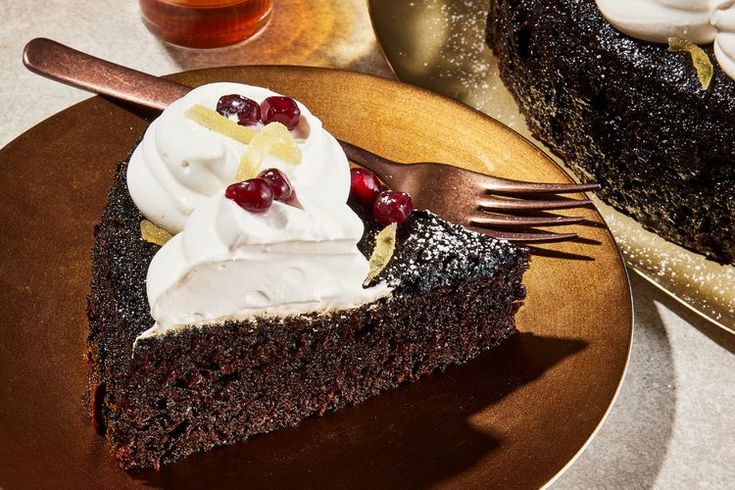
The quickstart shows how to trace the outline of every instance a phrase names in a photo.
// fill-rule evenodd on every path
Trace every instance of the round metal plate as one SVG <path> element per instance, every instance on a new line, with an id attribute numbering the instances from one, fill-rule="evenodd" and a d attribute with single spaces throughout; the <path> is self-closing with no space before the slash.
<path id="1" fill-rule="evenodd" d="M 580 229 L 584 240 L 539 248 L 526 277 L 528 300 L 518 315 L 519 333 L 507 343 L 463 367 L 453 368 L 325 417 L 307 420 L 298 426 L 197 455 L 154 472 L 131 475 L 120 470 L 84 415 L 86 314 L 85 299 L 89 286 L 93 229 L 103 208 L 116 163 L 125 157 L 154 115 L 94 97 L 47 119 L 0 150 L 0 215 L 2 222 L 0 272 L 0 487 L 15 488 L 67 486 L 73 488 L 135 488 L 144 486 L 289 488 L 294 487 L 410 487 L 436 485 L 459 488 L 543 485 L 573 459 L 601 424 L 617 392 L 627 363 L 632 333 L 632 310 L 629 287 L 622 259 L 604 222 L 594 209 L 576 210 L 590 221 Z M 194 85 L 216 80 L 238 81 L 266 86 L 304 101 L 336 136 L 398 160 L 438 160 L 517 179 L 566 182 L 570 178 L 541 151 L 499 123 L 464 106 L 424 90 L 365 75 L 325 69 L 285 67 L 233 67 L 183 73 L 173 78 Z"/>

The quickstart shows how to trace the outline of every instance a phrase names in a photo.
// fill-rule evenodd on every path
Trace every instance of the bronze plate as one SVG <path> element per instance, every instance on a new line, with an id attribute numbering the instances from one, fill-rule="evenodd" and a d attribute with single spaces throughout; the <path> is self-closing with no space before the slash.
<path id="1" fill-rule="evenodd" d="M 492 116 L 544 148 L 543 143 L 532 137 L 514 100 L 499 78 L 496 60 L 483 39 L 487 13 L 487 2 L 460 0 L 368 0 L 373 26 L 387 60 L 400 80 L 452 97 Z M 640 275 L 688 307 L 731 333 L 735 333 L 735 266 L 722 265 L 672 243 L 645 229 L 631 218 L 598 200 L 596 205 L 614 235 L 628 265 Z M 563 166 L 562 161 L 547 150 L 547 155 Z"/>
<path id="2" fill-rule="evenodd" d="M 144 130 L 151 116 L 96 96 L 49 118 L 0 150 L 0 214 L 2 221 L 0 272 L 0 487 L 138 488 L 143 486 L 288 488 L 293 486 L 328 487 L 410 487 L 434 484 L 449 487 L 537 487 L 549 481 L 573 459 L 601 424 L 618 390 L 628 359 L 632 330 L 632 308 L 625 266 L 608 230 L 595 209 L 581 210 L 590 222 L 581 229 L 585 239 L 575 243 L 553 244 L 539 250 L 527 275 L 528 301 L 517 317 L 521 334 L 466 366 L 451 369 L 322 418 L 307 420 L 297 427 L 254 438 L 248 442 L 200 454 L 160 470 L 130 476 L 117 468 L 102 437 L 97 436 L 85 417 L 81 397 L 85 387 L 85 297 L 88 291 L 93 228 L 101 213 L 116 163 L 124 158 Z M 399 160 L 440 160 L 523 180 L 568 181 L 569 177 L 537 148 L 497 122 L 462 105 L 423 90 L 366 75 L 315 68 L 275 67 L 236 67 L 187 72 L 173 78 L 194 85 L 221 79 L 263 85 L 303 100 L 336 136 Z"/>

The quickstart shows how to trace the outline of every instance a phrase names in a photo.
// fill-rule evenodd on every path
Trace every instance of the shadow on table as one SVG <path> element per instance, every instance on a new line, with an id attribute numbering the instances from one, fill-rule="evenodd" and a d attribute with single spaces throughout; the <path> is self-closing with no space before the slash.
<path id="1" fill-rule="evenodd" d="M 469 417 L 497 402 L 518 388 L 538 378 L 555 364 L 585 348 L 585 342 L 518 333 L 502 346 L 487 353 L 465 366 L 424 378 L 418 382 L 386 393 L 358 405 L 321 418 L 309 419 L 296 427 L 257 437 L 247 442 L 194 456 L 180 463 L 163 467 L 160 472 L 136 475 L 148 485 L 174 488 L 213 487 L 291 488 L 296 487 L 329 488 L 405 488 L 424 487 L 463 472 L 504 444 L 499 436 L 478 431 L 469 424 Z"/>
<path id="2" fill-rule="evenodd" d="M 664 326 L 653 302 L 662 302 L 676 312 L 674 301 L 632 272 L 630 276 L 633 294 L 636 323 L 629 366 L 619 396 L 599 433 L 571 468 L 557 480 L 555 488 L 586 488 L 603 486 L 607 488 L 629 488 L 633 484 L 638 488 L 652 488 L 665 459 L 674 421 L 676 408 L 676 381 L 670 343 Z"/>

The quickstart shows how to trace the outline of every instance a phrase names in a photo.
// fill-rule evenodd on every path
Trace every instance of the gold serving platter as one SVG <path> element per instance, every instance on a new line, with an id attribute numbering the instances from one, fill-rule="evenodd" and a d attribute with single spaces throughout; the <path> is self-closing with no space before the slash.
<path id="1" fill-rule="evenodd" d="M 449 96 L 493 117 L 535 143 L 559 164 L 564 165 L 541 142 L 532 137 L 514 100 L 499 78 L 497 64 L 484 39 L 488 3 L 469 0 L 367 0 L 375 32 L 387 60 L 400 80 Z M 609 226 L 625 258 L 626 264 L 643 277 L 685 305 L 726 330 L 735 333 L 735 267 L 719 264 L 671 243 L 648 231 L 628 216 L 597 200 L 595 204 Z"/>

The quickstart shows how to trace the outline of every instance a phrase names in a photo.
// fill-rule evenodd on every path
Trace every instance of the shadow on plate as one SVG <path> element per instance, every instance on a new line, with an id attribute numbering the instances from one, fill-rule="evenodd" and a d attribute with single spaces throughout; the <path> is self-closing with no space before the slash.
<path id="1" fill-rule="evenodd" d="M 532 255 L 543 257 L 565 260 L 588 261 L 595 261 L 594 257 L 585 255 L 546 248 L 542 246 L 525 245 Z"/>
<path id="2" fill-rule="evenodd" d="M 523 332 L 463 367 L 455 367 L 371 399 L 361 404 L 324 417 L 309 419 L 296 427 L 257 437 L 247 442 L 195 455 L 182 462 L 165 466 L 158 472 L 148 472 L 134 476 L 149 486 L 178 488 L 187 487 L 221 487 L 286 488 L 298 487 L 337 488 L 394 488 L 425 487 L 465 471 L 505 444 L 499 433 L 482 432 L 470 425 L 468 418 L 499 401 L 524 385 L 540 377 L 555 364 L 587 347 L 584 341 L 539 336 Z"/>

